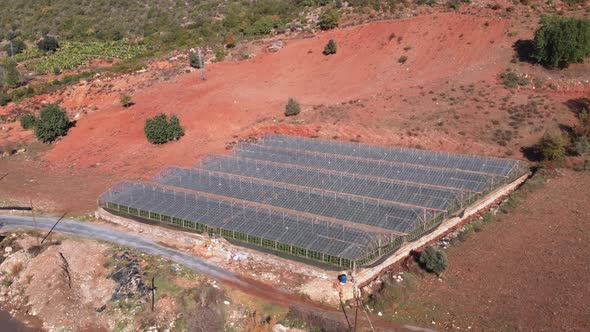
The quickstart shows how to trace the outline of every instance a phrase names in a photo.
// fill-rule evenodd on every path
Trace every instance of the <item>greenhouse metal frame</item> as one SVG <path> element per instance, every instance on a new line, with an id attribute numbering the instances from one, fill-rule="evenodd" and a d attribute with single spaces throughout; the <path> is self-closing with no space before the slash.
<path id="1" fill-rule="evenodd" d="M 526 163 L 515 160 L 456 154 L 279 135 L 269 135 L 255 144 L 240 144 L 232 156 L 209 155 L 193 168 L 168 167 L 149 183 L 121 182 L 99 197 L 99 206 L 120 215 L 199 233 L 222 237 L 260 247 L 265 250 L 300 257 L 310 261 L 344 269 L 352 269 L 371 265 L 398 249 L 404 242 L 412 241 L 436 228 L 443 220 L 460 211 L 491 191 L 520 177 L 528 170 Z"/>

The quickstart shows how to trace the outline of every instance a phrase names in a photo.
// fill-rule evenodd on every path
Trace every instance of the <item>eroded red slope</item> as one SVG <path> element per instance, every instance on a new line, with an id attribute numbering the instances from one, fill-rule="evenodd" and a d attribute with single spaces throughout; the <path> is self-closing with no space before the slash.
<path id="1" fill-rule="evenodd" d="M 506 22 L 500 19 L 450 14 L 423 16 L 406 19 L 381 22 L 321 33 L 316 38 L 289 41 L 286 47 L 277 53 L 263 53 L 248 61 L 220 63 L 207 67 L 207 81 L 201 81 L 197 73 L 180 76 L 172 81 L 148 88 L 132 96 L 137 105 L 125 110 L 114 102 L 101 110 L 82 119 L 61 142 L 46 154 L 45 158 L 55 167 L 93 167 L 123 176 L 149 176 L 166 164 L 193 165 L 201 154 L 223 150 L 223 144 L 261 119 L 273 116 L 281 117 L 283 106 L 288 97 L 294 96 L 304 105 L 334 103 L 371 96 L 383 90 L 403 90 L 412 86 L 460 77 L 487 77 L 497 73 L 496 57 L 505 32 Z M 151 145 L 146 141 L 143 131 L 145 119 L 161 112 L 177 114 L 186 128 L 186 136 L 179 141 L 159 146 Z M 325 57 L 321 52 L 328 39 L 335 39 L 338 44 L 338 54 Z M 409 58 L 405 64 L 400 64 L 397 59 L 404 54 Z"/>

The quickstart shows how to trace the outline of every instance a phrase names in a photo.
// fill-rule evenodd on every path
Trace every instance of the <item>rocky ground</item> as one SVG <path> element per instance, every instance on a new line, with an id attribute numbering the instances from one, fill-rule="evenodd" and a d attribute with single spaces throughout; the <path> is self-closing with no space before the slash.
<path id="1" fill-rule="evenodd" d="M 53 235 L 41 245 L 42 234 L 31 232 L 10 232 L 2 234 L 0 245 L 2 256 L 0 267 L 0 307 L 27 325 L 48 331 L 74 330 L 79 331 L 193 331 L 203 329 L 208 331 L 227 330 L 271 330 L 286 331 L 290 329 L 276 324 L 289 310 L 258 299 L 253 299 L 237 290 L 197 274 L 186 268 L 164 260 L 148 256 L 132 250 L 90 240 Z M 155 286 L 155 301 L 152 312 L 152 278 Z"/>

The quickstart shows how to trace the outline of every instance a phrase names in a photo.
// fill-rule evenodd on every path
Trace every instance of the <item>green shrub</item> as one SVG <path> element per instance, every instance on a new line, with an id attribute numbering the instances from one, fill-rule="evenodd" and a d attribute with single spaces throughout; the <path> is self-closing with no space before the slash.
<path id="1" fill-rule="evenodd" d="M 120 104 L 124 107 L 126 108 L 131 106 L 135 103 L 132 101 L 132 97 L 126 94 L 122 94 L 120 97 Z"/>
<path id="2" fill-rule="evenodd" d="M 567 17 L 548 17 L 546 16 L 541 19 L 541 26 L 535 32 L 533 44 L 534 44 L 534 50 L 531 56 L 543 64 L 552 67 L 564 67 L 571 63 L 580 62 L 590 55 L 590 20 Z"/>
<path id="3" fill-rule="evenodd" d="M 199 69 L 203 68 L 204 64 L 202 57 L 203 56 L 201 56 L 195 52 L 190 52 L 189 55 L 189 63 L 191 67 Z"/>
<path id="4" fill-rule="evenodd" d="M 36 121 L 36 117 L 33 115 L 29 113 L 22 115 L 19 120 L 22 128 L 26 130 L 34 128 Z"/>
<path id="5" fill-rule="evenodd" d="M 144 131 L 149 142 L 156 144 L 160 144 L 164 143 L 168 141 L 168 125 L 167 116 L 164 114 L 160 114 L 152 118 L 147 118 L 145 124 Z"/>
<path id="6" fill-rule="evenodd" d="M 517 85 L 524 86 L 530 84 L 530 80 L 525 77 L 521 77 L 516 73 L 510 70 L 506 70 L 500 74 L 500 76 L 503 80 L 503 84 L 507 87 L 511 87 L 509 88 L 516 87 Z"/>
<path id="7" fill-rule="evenodd" d="M 421 5 L 425 5 L 432 6 L 437 2 L 434 0 L 417 0 L 416 3 L 416 4 Z"/>
<path id="8" fill-rule="evenodd" d="M 220 47 L 216 49 L 215 54 L 216 61 L 219 62 L 223 61 L 225 58 L 225 51 L 223 47 Z"/>
<path id="9" fill-rule="evenodd" d="M 56 51 L 59 47 L 59 45 L 58 41 L 55 37 L 49 36 L 44 36 L 37 44 L 38 49 L 44 52 L 52 51 Z"/>
<path id="10" fill-rule="evenodd" d="M 382 277 L 382 282 L 374 292 L 368 296 L 368 300 L 367 303 L 372 310 L 383 311 L 392 306 L 398 304 L 406 299 L 410 294 L 416 290 L 416 277 L 412 274 L 408 272 L 405 272 L 401 274 L 402 280 L 400 283 L 399 279 L 392 278 L 392 274 L 388 273 Z"/>
<path id="11" fill-rule="evenodd" d="M 590 137 L 590 116 L 587 109 L 588 105 L 586 105 L 582 107 L 586 107 L 577 111 L 578 115 L 579 123 L 575 125 L 574 130 L 575 135 L 580 136 Z"/>
<path id="12" fill-rule="evenodd" d="M 336 28 L 340 19 L 340 14 L 337 10 L 331 9 L 324 9 L 320 15 L 319 18 L 318 26 L 323 30 L 328 30 Z"/>
<path id="13" fill-rule="evenodd" d="M 565 3 L 569 6 L 573 6 L 579 4 L 581 4 L 587 1 L 588 0 L 564 0 Z"/>
<path id="14" fill-rule="evenodd" d="M 153 118 L 146 119 L 144 131 L 149 142 L 156 144 L 162 144 L 172 140 L 176 140 L 184 135 L 184 130 L 180 123 L 179 119 L 176 115 L 172 115 L 169 121 L 167 115 L 162 113 L 162 114 L 157 115 Z"/>
<path id="15" fill-rule="evenodd" d="M 488 223 L 493 222 L 495 218 L 493 214 L 494 213 L 487 211 L 483 216 L 483 221 L 484 223 Z"/>
<path id="16" fill-rule="evenodd" d="M 47 104 L 41 109 L 39 117 L 36 119 L 34 129 L 35 136 L 42 142 L 49 143 L 62 136 L 66 135 L 72 123 L 70 122 L 64 109 L 60 108 L 57 104 Z"/>
<path id="17" fill-rule="evenodd" d="M 568 144 L 568 140 L 567 136 L 561 131 L 557 131 L 559 132 L 545 133 L 540 142 L 538 146 L 539 152 L 543 160 L 548 161 L 563 161 L 565 158 Z"/>
<path id="18" fill-rule="evenodd" d="M 323 51 L 323 54 L 326 55 L 336 54 L 337 50 L 337 46 L 336 42 L 332 39 L 330 39 L 326 45 Z"/>
<path id="19" fill-rule="evenodd" d="M 245 33 L 249 35 L 265 35 L 270 33 L 275 24 L 275 20 L 270 16 L 264 16 L 255 21 L 254 23 L 245 30 Z"/>
<path id="20" fill-rule="evenodd" d="M 572 146 L 572 149 L 574 153 L 581 156 L 582 155 L 586 155 L 584 154 L 590 153 L 590 142 L 586 136 L 579 136 L 574 139 Z"/>
<path id="21" fill-rule="evenodd" d="M 300 106 L 298 102 L 293 98 L 289 98 L 287 105 L 286 103 L 285 112 L 285 116 L 294 116 L 299 114 L 300 112 Z"/>
<path id="22" fill-rule="evenodd" d="M 520 204 L 521 200 L 518 193 L 514 191 L 500 206 L 500 210 L 501 212 L 506 214 L 515 209 Z"/>
<path id="23" fill-rule="evenodd" d="M 574 170 L 579 172 L 590 171 L 590 159 L 587 159 L 583 161 L 574 165 Z"/>
<path id="24" fill-rule="evenodd" d="M 13 87 L 17 85 L 20 81 L 20 74 L 18 70 L 17 71 L 17 66 L 16 62 L 10 59 L 6 59 L 6 60 L 0 63 L 0 88 L 4 86 Z"/>
<path id="25" fill-rule="evenodd" d="M 168 134 L 169 140 L 176 140 L 180 138 L 182 136 L 184 136 L 184 129 L 181 125 L 179 119 L 175 114 L 171 115 L 170 120 L 168 126 Z"/>
<path id="26" fill-rule="evenodd" d="M 13 39 L 13 40 L 5 45 L 4 49 L 6 53 L 10 56 L 13 56 L 22 52 L 27 48 L 25 43 L 22 41 L 18 39 Z"/>
<path id="27" fill-rule="evenodd" d="M 419 262 L 422 267 L 427 271 L 439 275 L 443 272 L 448 268 L 448 261 L 445 253 L 442 251 L 431 246 L 428 246 L 420 253 Z"/>
<path id="28" fill-rule="evenodd" d="M 230 32 L 226 34 L 224 38 L 224 43 L 227 48 L 233 48 L 235 47 L 237 42 L 235 37 L 233 33 L 231 32 Z"/>
<path id="29" fill-rule="evenodd" d="M 399 63 L 404 64 L 408 59 L 409 58 L 405 55 L 403 55 L 399 57 L 398 60 Z"/>
<path id="30" fill-rule="evenodd" d="M 5 90 L 0 87 L 0 106 L 4 106 L 8 104 L 11 101 L 10 98 Z"/>

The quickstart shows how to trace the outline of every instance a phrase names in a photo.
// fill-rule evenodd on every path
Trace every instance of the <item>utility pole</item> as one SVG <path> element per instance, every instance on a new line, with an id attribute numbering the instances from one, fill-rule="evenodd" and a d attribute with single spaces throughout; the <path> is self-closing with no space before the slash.
<path id="1" fill-rule="evenodd" d="M 31 212 L 35 229 L 38 229 L 38 224 L 37 226 L 36 218 L 33 205 L 32 199 L 30 199 L 30 204 Z M 37 244 L 40 245 L 39 240 L 39 236 L 37 236 Z"/>
<path id="2" fill-rule="evenodd" d="M 65 216 L 67 212 L 63 214 L 56 222 L 45 236 L 42 240 L 41 243 L 42 245 L 46 238 L 47 238 L 57 225 Z"/>

